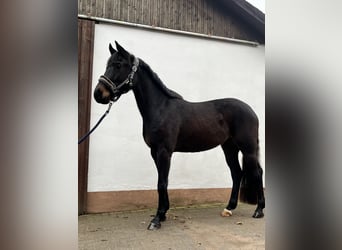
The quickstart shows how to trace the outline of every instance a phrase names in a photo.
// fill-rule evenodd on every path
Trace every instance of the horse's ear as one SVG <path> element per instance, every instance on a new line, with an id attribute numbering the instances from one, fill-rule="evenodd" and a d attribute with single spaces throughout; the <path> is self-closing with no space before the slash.
<path id="1" fill-rule="evenodd" d="M 116 47 L 119 53 L 124 56 L 124 57 L 128 59 L 130 55 L 130 53 L 125 50 L 117 41 L 115 41 Z"/>
<path id="2" fill-rule="evenodd" d="M 109 50 L 111 54 L 115 54 L 113 53 L 117 52 L 112 46 L 110 42 L 109 44 Z"/>

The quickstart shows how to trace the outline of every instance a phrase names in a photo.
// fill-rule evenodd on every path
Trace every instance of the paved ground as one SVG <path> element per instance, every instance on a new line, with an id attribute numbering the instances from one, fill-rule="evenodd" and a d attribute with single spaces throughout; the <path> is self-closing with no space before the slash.
<path id="1" fill-rule="evenodd" d="M 265 219 L 255 219 L 251 217 L 255 208 L 255 206 L 240 203 L 234 212 L 232 217 L 221 217 L 220 213 L 224 205 L 220 204 L 195 206 L 183 208 L 174 208 L 169 210 L 166 221 L 162 223 L 161 229 L 154 231 L 146 230 L 155 210 L 146 210 L 85 215 L 79 217 L 79 250 L 88 250 L 117 249 L 136 249 L 141 250 L 145 249 L 168 250 L 183 249 L 187 250 L 194 249 L 265 249 Z"/>

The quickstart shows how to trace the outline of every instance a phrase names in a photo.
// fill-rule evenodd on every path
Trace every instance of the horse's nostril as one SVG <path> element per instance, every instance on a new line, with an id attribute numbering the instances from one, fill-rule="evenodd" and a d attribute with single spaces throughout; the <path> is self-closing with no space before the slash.
<path id="1" fill-rule="evenodd" d="M 101 100 L 102 94 L 100 89 L 96 88 L 94 91 L 94 97 L 97 102 L 101 102 Z"/>
<path id="2" fill-rule="evenodd" d="M 94 98 L 98 103 L 105 104 L 109 103 L 110 99 L 109 101 L 109 96 L 103 95 L 105 94 L 101 88 L 97 87 L 94 91 Z"/>

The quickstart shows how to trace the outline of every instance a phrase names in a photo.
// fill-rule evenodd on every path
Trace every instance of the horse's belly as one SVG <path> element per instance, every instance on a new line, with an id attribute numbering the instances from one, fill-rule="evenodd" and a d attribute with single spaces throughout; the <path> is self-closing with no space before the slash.
<path id="1" fill-rule="evenodd" d="M 213 148 L 224 143 L 228 138 L 228 133 L 222 129 L 221 129 L 213 131 L 209 130 L 204 132 L 202 131 L 192 131 L 189 133 L 185 135 L 186 134 L 180 134 L 178 138 L 175 151 L 182 152 L 196 152 L 208 150 Z"/>
<path id="2" fill-rule="evenodd" d="M 213 143 L 211 144 L 188 144 L 184 145 L 184 144 L 181 145 L 177 144 L 176 149 L 173 151 L 178 152 L 196 152 L 205 151 L 213 148 L 221 144 L 219 143 Z"/>

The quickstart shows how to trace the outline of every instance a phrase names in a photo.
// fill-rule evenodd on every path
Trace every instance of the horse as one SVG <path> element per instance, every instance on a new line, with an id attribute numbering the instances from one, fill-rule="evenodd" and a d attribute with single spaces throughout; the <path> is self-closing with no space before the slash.
<path id="1" fill-rule="evenodd" d="M 158 76 L 147 63 L 125 50 L 116 40 L 116 49 L 109 43 L 110 56 L 107 63 L 104 75 L 100 76 L 93 94 L 97 103 L 107 104 L 118 100 L 122 94 L 132 90 L 134 94 L 138 108 L 143 120 L 143 139 L 149 148 L 158 172 L 158 206 L 156 214 L 148 226 L 149 231 L 161 228 L 161 222 L 166 220 L 166 214 L 169 208 L 168 187 L 168 178 L 170 167 L 170 162 L 173 152 L 198 152 L 211 149 L 219 145 L 223 148 L 226 162 L 230 169 L 233 182 L 232 190 L 228 204 L 220 215 L 229 217 L 237 206 L 238 200 L 252 204 L 258 204 L 252 216 L 261 219 L 264 215 L 265 202 L 262 176 L 263 172 L 258 159 L 259 146 L 258 131 L 258 117 L 249 105 L 235 98 L 218 99 L 202 102 L 188 102 L 179 94 L 165 86 Z M 238 157 L 238 152 L 242 152 L 242 169 Z"/>

